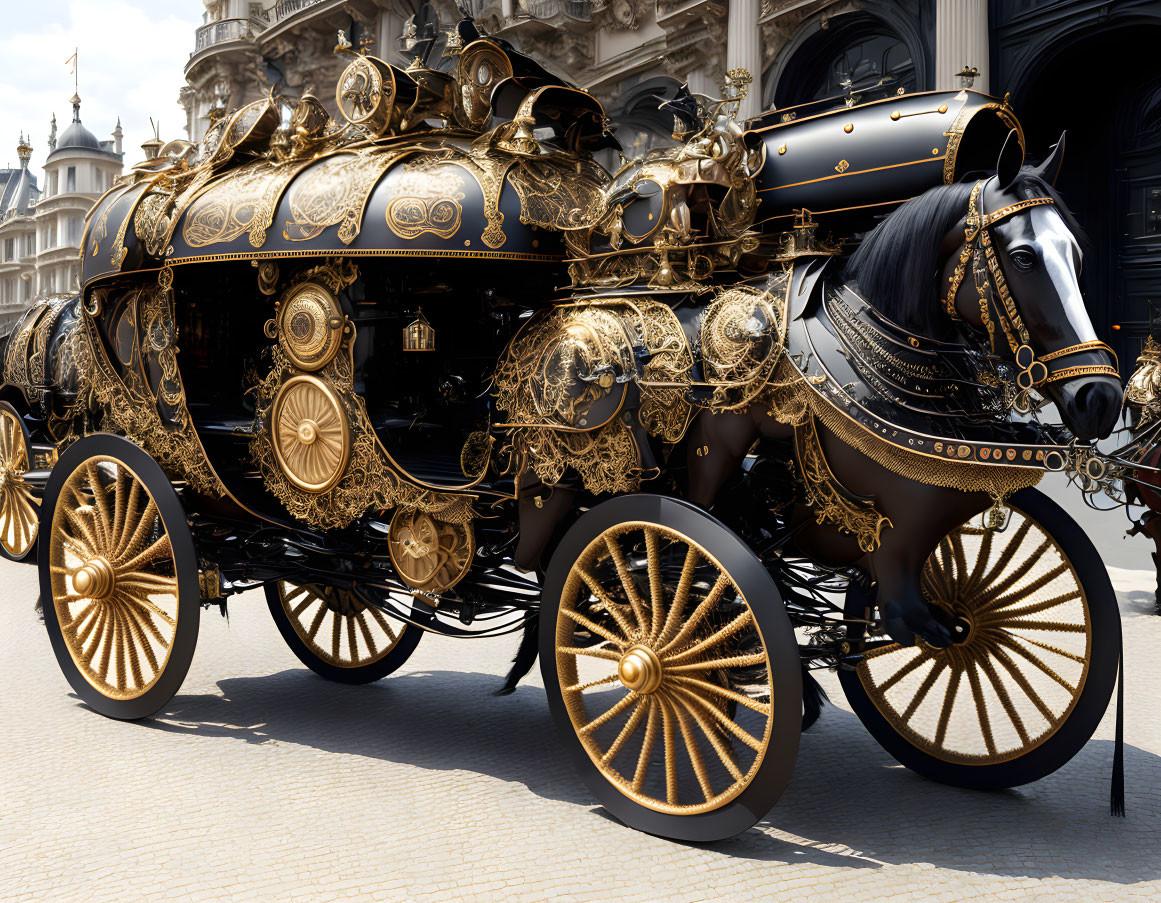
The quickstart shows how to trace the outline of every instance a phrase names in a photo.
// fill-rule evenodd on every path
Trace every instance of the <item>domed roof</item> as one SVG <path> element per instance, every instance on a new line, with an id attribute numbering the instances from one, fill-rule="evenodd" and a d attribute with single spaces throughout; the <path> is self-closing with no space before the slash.
<path id="1" fill-rule="evenodd" d="M 81 100 L 75 93 L 71 100 L 73 107 L 73 120 L 61 135 L 57 142 L 55 149 L 48 155 L 49 160 L 66 150 L 73 149 L 93 150 L 104 153 L 111 153 L 108 149 L 102 146 L 102 142 L 82 124 L 79 112 Z"/>
<path id="2" fill-rule="evenodd" d="M 57 151 L 69 148 L 83 148 L 100 150 L 100 140 L 78 120 L 71 123 L 58 140 Z"/>

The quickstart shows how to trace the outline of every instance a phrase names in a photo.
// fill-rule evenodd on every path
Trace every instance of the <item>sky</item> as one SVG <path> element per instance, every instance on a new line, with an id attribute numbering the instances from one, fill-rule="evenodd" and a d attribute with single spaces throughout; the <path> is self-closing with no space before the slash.
<path id="1" fill-rule="evenodd" d="M 0 166 L 19 166 L 16 150 L 21 130 L 30 135 L 33 148 L 32 166 L 41 182 L 51 116 L 55 112 L 60 132 L 71 122 L 74 79 L 65 60 L 78 50 L 81 117 L 84 125 L 101 140 L 109 139 L 119 116 L 123 127 L 126 170 L 144 157 L 139 145 L 152 136 L 148 118 L 160 120 L 162 140 L 186 137 L 184 112 L 177 102 L 179 90 L 184 83 L 183 68 L 194 46 L 196 29 L 202 22 L 203 0 L 0 0 L 4 27 L 0 33 Z"/>

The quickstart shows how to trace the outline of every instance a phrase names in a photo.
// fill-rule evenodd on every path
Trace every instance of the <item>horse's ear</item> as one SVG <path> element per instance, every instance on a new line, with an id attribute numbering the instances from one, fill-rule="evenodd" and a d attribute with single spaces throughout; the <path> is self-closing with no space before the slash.
<path id="1" fill-rule="evenodd" d="M 1035 173 L 1044 181 L 1054 187 L 1059 175 L 1064 156 L 1065 148 L 1066 132 L 1062 132 L 1058 141 L 1052 148 L 1048 157 L 1035 169 Z"/>
<path id="2" fill-rule="evenodd" d="M 1011 129 L 1001 151 L 996 166 L 997 183 L 1000 190 L 1005 190 L 1015 181 L 1023 161 L 1023 153 L 1016 131 Z"/>

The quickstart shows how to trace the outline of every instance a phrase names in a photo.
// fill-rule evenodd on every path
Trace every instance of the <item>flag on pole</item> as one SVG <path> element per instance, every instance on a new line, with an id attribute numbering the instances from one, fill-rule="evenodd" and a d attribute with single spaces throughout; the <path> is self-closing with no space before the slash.
<path id="1" fill-rule="evenodd" d="M 78 53 L 78 50 L 75 49 L 73 54 L 65 60 L 66 65 L 70 65 L 69 75 L 74 74 L 76 70 Z"/>

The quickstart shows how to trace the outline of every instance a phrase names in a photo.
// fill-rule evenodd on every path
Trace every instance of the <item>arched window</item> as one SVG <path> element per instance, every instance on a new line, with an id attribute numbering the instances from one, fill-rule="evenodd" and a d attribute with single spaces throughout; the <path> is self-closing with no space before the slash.
<path id="1" fill-rule="evenodd" d="M 812 101 L 854 93 L 859 103 L 896 94 L 899 88 L 912 93 L 917 87 L 916 63 L 905 40 L 882 20 L 864 13 L 853 13 L 829 20 L 826 28 L 820 27 L 796 48 L 775 75 L 777 82 L 767 86 L 766 99 L 778 108 L 785 108 Z"/>

